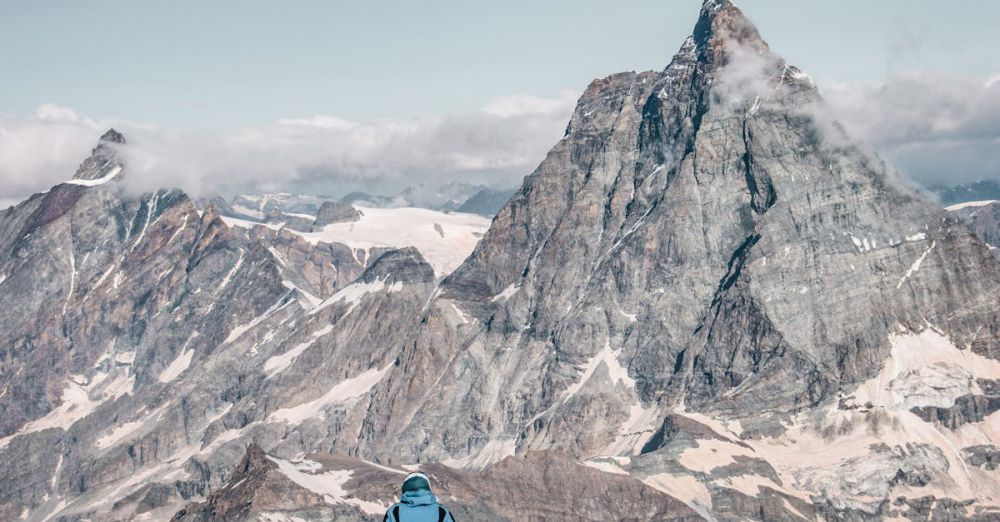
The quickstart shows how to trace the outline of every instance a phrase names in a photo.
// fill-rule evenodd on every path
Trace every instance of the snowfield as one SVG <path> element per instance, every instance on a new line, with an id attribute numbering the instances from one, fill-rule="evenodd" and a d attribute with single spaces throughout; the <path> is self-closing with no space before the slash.
<path id="1" fill-rule="evenodd" d="M 420 208 L 382 208 L 356 207 L 363 213 L 359 221 L 330 224 L 315 232 L 301 232 L 285 229 L 302 237 L 311 243 L 340 243 L 367 253 L 372 249 L 381 247 L 398 248 L 410 246 L 417 248 L 432 267 L 439 278 L 449 274 L 465 260 L 475 247 L 490 225 L 491 219 L 478 215 L 452 212 L 448 213 Z M 265 226 L 272 229 L 283 228 L 280 224 L 272 223 L 264 224 L 241 219 L 223 216 L 223 220 L 230 226 L 249 228 L 256 226 Z"/>

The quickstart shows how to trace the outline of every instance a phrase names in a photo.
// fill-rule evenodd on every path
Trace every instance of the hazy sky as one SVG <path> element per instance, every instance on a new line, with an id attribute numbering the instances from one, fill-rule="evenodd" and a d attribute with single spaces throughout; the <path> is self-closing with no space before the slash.
<path id="1" fill-rule="evenodd" d="M 147 173 L 151 182 L 175 184 L 191 192 L 308 187 L 324 193 L 367 188 L 385 193 L 422 182 L 459 179 L 515 187 L 560 136 L 579 94 L 592 79 L 625 70 L 663 69 L 695 23 L 701 0 L 509 0 L 501 2 L 444 1 L 171 1 L 29 2 L 0 0 L 0 203 L 18 199 L 69 177 L 103 130 L 112 125 L 126 132 L 135 153 L 128 169 Z M 925 183 L 1000 178 L 1000 31 L 1000 3 L 992 0 L 836 0 L 738 0 L 738 4 L 779 54 L 812 75 L 848 125 L 912 178 Z"/>
<path id="2" fill-rule="evenodd" d="M 699 0 L 511 0 L 484 3 L 466 0 L 384 1 L 241 1 L 232 0 L 151 2 L 119 1 L 84 2 L 65 0 L 39 2 L 3 1 L 0 16 L 0 68 L 0 114 L 28 114 L 44 102 L 72 107 L 94 117 L 114 117 L 183 129 L 219 131 L 292 117 L 326 114 L 357 120 L 441 113 L 478 107 L 495 97 L 516 94 L 554 96 L 562 89 L 582 90 L 591 79 L 620 71 L 663 68 L 692 27 L 700 5 Z M 743 0 L 738 2 L 780 54 L 821 80 L 878 80 L 901 70 L 924 68 L 973 75 L 1000 73 L 999 3 L 991 0 L 838 0 L 834 2 L 791 0 Z"/>

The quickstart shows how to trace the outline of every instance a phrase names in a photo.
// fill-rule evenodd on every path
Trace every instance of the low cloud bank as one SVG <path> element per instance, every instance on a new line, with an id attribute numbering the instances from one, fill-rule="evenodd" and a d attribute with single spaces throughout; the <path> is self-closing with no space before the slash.
<path id="1" fill-rule="evenodd" d="M 125 134 L 129 145 L 120 148 L 128 167 L 127 185 L 138 192 L 165 186 L 181 188 L 193 194 L 263 190 L 305 190 L 332 195 L 359 189 L 393 192 L 409 186 L 450 180 L 482 183 L 502 187 L 517 186 L 562 135 L 579 93 L 565 90 L 555 97 L 514 96 L 494 99 L 479 110 L 434 117 L 417 117 L 356 122 L 326 115 L 281 119 L 271 124 L 212 135 L 187 133 L 119 120 L 93 120 L 70 108 L 46 104 L 29 117 L 0 119 L 0 201 L 11 202 L 70 178 L 104 131 L 113 126 Z"/>
<path id="2" fill-rule="evenodd" d="M 92 119 L 73 109 L 45 103 L 28 117 L 0 117 L 0 206 L 10 204 L 70 178 L 100 136 L 110 126 L 123 131 L 130 143 L 122 149 L 127 162 L 129 187 L 143 191 L 164 186 L 179 187 L 195 195 L 217 192 L 227 194 L 243 191 L 299 190 L 336 196 L 357 189 L 390 194 L 408 186 L 463 181 L 505 188 L 517 186 L 523 176 L 531 172 L 563 133 L 579 93 L 567 90 L 548 98 L 523 95 L 493 99 L 478 110 L 444 115 L 357 122 L 326 115 L 282 119 L 269 124 L 210 135 L 182 132 L 114 119 Z M 856 137 L 868 143 L 909 178 L 923 185 L 959 183 L 981 179 L 1000 179 L 1000 74 L 987 78 L 956 77 L 930 72 L 901 75 L 880 83 L 819 82 L 821 94 L 829 102 L 832 114 Z M 747 67 L 733 73 L 737 85 L 748 86 Z"/>
<path id="3" fill-rule="evenodd" d="M 820 87 L 833 112 L 851 134 L 869 143 L 909 178 L 923 185 L 964 183 L 981 179 L 1000 180 L 1000 74 L 987 78 L 956 77 L 933 72 L 921 72 L 901 75 L 880 83 L 821 83 Z"/>

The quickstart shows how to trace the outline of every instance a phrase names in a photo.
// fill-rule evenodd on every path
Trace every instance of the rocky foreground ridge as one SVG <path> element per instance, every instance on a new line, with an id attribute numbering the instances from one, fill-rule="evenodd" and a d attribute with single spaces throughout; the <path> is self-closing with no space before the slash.
<path id="1" fill-rule="evenodd" d="M 727 0 L 707 0 L 692 35 L 663 71 L 619 74 L 593 82 L 580 98 L 565 135 L 497 216 L 470 256 L 454 271 L 435 270 L 418 248 L 360 249 L 333 241 L 312 241 L 287 227 L 230 227 L 211 209 L 201 212 L 178 190 L 130 196 L 117 180 L 129 174 L 113 152 L 125 142 L 108 134 L 75 178 L 0 214 L 0 292 L 8 305 L 0 315 L 0 519 L 211 519 L 215 517 L 369 519 L 390 503 L 399 472 L 419 466 L 439 478 L 444 498 L 469 519 L 625 519 L 990 519 L 999 516 L 1000 363 L 997 359 L 1000 265 L 970 227 L 895 181 L 878 158 L 851 140 L 825 112 L 822 99 L 809 77 L 774 54 L 742 12 Z M 566 484 L 596 497 L 584 513 L 559 490 Z"/>

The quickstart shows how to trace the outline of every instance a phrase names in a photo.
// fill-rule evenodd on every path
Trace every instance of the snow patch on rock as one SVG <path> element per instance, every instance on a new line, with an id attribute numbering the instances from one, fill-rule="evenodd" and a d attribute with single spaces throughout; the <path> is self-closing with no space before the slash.
<path id="1" fill-rule="evenodd" d="M 350 314 L 366 295 L 384 290 L 390 293 L 397 292 L 402 290 L 403 284 L 399 282 L 394 283 L 390 285 L 386 285 L 384 279 L 377 279 L 371 282 L 355 282 L 343 288 L 328 298 L 324 300 L 308 312 L 312 315 L 336 303 L 345 303 L 350 306 L 344 315 Z"/>
<path id="2" fill-rule="evenodd" d="M 314 332 L 308 340 L 302 343 L 282 354 L 270 357 L 264 364 L 264 370 L 266 375 L 266 379 L 270 379 L 290 366 L 294 361 L 301 354 L 319 338 L 333 331 L 333 325 L 328 325 L 318 331 Z"/>
<path id="3" fill-rule="evenodd" d="M 75 185 L 91 187 L 105 184 L 115 179 L 122 171 L 122 166 L 115 166 L 103 177 L 95 179 L 72 179 L 65 182 L 65 183 Z"/>
<path id="4" fill-rule="evenodd" d="M 332 470 L 324 472 L 317 472 L 323 469 L 321 464 L 307 460 L 295 462 L 269 456 L 267 458 L 278 465 L 279 471 L 291 481 L 304 488 L 323 497 L 328 504 L 346 504 L 355 506 L 368 515 L 380 515 L 384 514 L 386 507 L 378 503 L 350 497 L 345 485 L 351 478 L 352 470 Z"/>
<path id="5" fill-rule="evenodd" d="M 965 208 L 986 206 L 997 202 L 999 200 L 984 200 L 980 201 L 973 201 L 956 204 L 945 207 L 945 210 L 950 211 L 955 211 L 960 210 Z"/>
<path id="6" fill-rule="evenodd" d="M 289 424 L 298 424 L 311 419 L 321 420 L 326 418 L 325 408 L 331 405 L 345 403 L 352 399 L 365 395 L 382 379 L 392 366 L 392 362 L 381 369 L 369 369 L 354 377 L 346 379 L 338 383 L 317 399 L 293 407 L 280 409 L 268 416 L 268 421 L 275 422 L 283 421 Z"/>
<path id="7" fill-rule="evenodd" d="M 515 454 L 516 446 L 516 438 L 501 438 L 490 441 L 477 451 L 467 456 L 460 459 L 451 458 L 445 459 L 442 463 L 447 466 L 460 469 L 477 470 L 485 469 L 487 467 Z"/>
<path id="8" fill-rule="evenodd" d="M 0 440 L 0 448 L 4 447 L 17 436 L 53 428 L 67 430 L 78 421 L 90 415 L 102 404 L 116 399 L 132 392 L 135 381 L 134 376 L 128 374 L 127 370 L 120 369 L 109 372 L 98 372 L 88 380 L 82 376 L 76 375 L 70 377 L 61 395 L 60 405 L 44 416 L 28 423 L 17 432 Z"/>

